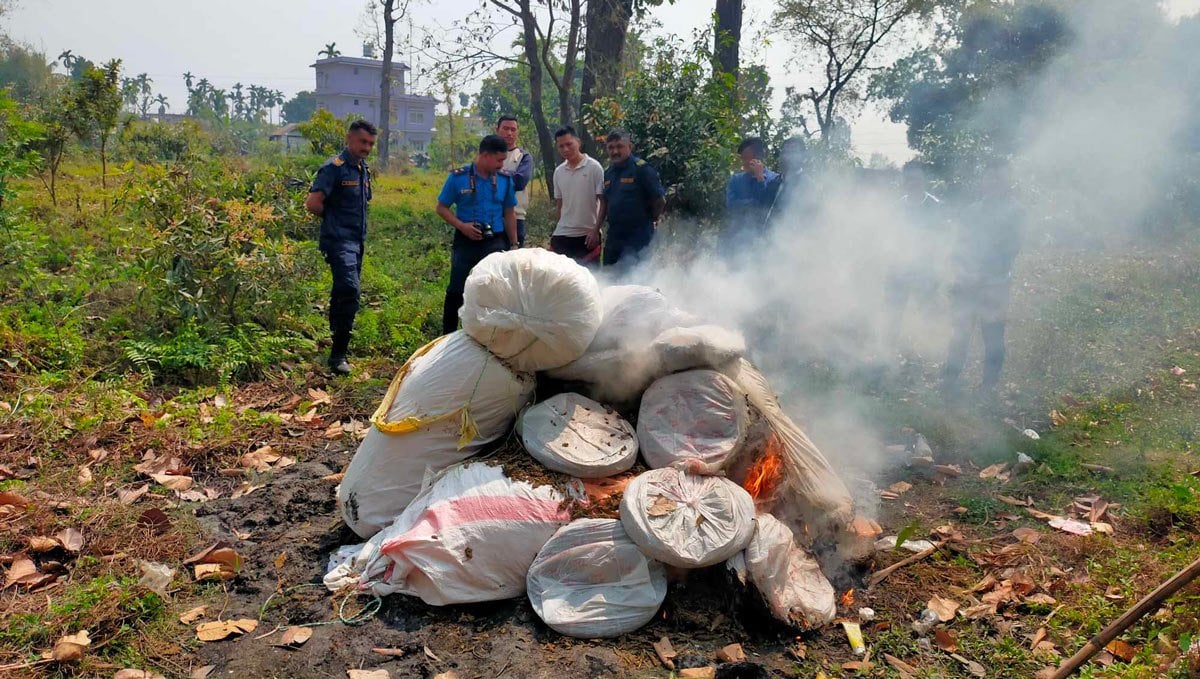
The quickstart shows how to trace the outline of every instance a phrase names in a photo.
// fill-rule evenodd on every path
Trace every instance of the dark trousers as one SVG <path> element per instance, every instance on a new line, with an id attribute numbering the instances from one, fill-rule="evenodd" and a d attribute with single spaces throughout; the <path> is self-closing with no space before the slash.
<path id="1" fill-rule="evenodd" d="M 574 260 L 578 263 L 583 264 L 587 263 L 587 259 L 591 252 L 586 244 L 587 236 L 552 236 L 550 241 L 551 249 L 556 253 L 564 255 Z"/>
<path id="2" fill-rule="evenodd" d="M 516 224 L 517 224 L 518 240 L 520 247 L 524 247 L 526 242 L 526 219 L 517 219 Z"/>
<path id="3" fill-rule="evenodd" d="M 608 237 L 604 245 L 603 254 L 603 263 L 605 267 L 613 267 L 621 271 L 627 270 L 636 265 L 652 242 L 654 234 L 653 227 L 648 225 L 643 229 L 639 229 L 631 233 L 614 233 L 614 229 L 610 226 Z"/>
<path id="4" fill-rule="evenodd" d="M 332 278 L 332 285 L 328 310 L 328 316 L 331 333 L 348 333 L 352 330 L 354 318 L 360 307 L 361 288 L 360 284 L 363 256 L 361 251 L 343 250 L 323 251 L 324 257 L 331 270 Z"/>
<path id="5" fill-rule="evenodd" d="M 1002 281 L 966 286 L 957 286 L 951 292 L 953 308 L 953 332 L 943 373 L 944 380 L 950 389 L 957 389 L 959 377 L 965 364 L 972 334 L 978 323 L 984 344 L 983 369 L 981 388 L 986 391 L 995 388 L 999 381 L 1006 355 L 1005 348 L 1005 334 L 1010 288 L 1009 281 Z"/>
<path id="6" fill-rule="evenodd" d="M 449 334 L 457 330 L 460 310 L 463 304 L 463 294 L 466 281 L 472 268 L 490 254 L 508 250 L 508 241 L 505 235 L 482 241 L 471 241 L 456 234 L 451 253 L 451 263 L 450 280 L 446 290 L 443 309 L 443 334 Z"/>

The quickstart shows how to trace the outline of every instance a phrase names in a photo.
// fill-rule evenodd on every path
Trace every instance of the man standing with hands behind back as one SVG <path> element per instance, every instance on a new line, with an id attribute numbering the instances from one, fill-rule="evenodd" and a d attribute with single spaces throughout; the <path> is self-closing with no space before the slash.
<path id="1" fill-rule="evenodd" d="M 319 248 L 332 272 L 332 285 L 328 313 L 332 342 L 328 365 L 335 374 L 348 375 L 352 369 L 346 359 L 354 320 L 360 305 L 360 281 L 367 224 L 367 207 L 371 197 L 371 176 L 365 160 L 373 149 L 376 138 L 376 127 L 364 120 L 357 120 L 348 127 L 345 150 L 320 167 L 305 202 L 306 210 L 322 218 L 319 236 Z"/>
<path id="2" fill-rule="evenodd" d="M 610 132 L 605 143 L 610 162 L 605 174 L 597 227 L 588 235 L 587 246 L 594 249 L 601 241 L 600 227 L 607 219 L 609 230 L 603 253 L 603 265 L 608 266 L 619 265 L 624 268 L 632 266 L 653 240 L 656 224 L 665 207 L 665 193 L 656 170 L 645 161 L 632 153 L 632 139 L 628 132 L 618 129 Z"/>
<path id="3" fill-rule="evenodd" d="M 519 248 L 515 210 L 516 200 L 513 177 L 501 171 L 508 153 L 508 146 L 504 138 L 490 134 L 481 140 L 476 158 L 472 163 L 450 173 L 438 197 L 436 213 L 455 230 L 451 254 L 450 280 L 445 295 L 443 314 L 443 334 L 453 333 L 458 328 L 458 312 L 462 305 L 465 282 L 472 268 L 490 254 Z"/>
<path id="4" fill-rule="evenodd" d="M 516 118 L 507 114 L 501 116 L 497 122 L 496 134 L 506 141 L 508 150 L 502 170 L 512 176 L 517 202 L 515 209 L 519 246 L 524 247 L 526 239 L 526 214 L 530 199 L 527 187 L 533 176 L 533 161 L 530 154 L 517 146 L 519 128 Z"/>

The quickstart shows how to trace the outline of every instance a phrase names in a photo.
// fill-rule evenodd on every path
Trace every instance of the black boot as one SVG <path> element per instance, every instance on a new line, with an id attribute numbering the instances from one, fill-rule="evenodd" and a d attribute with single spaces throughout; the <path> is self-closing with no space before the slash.
<path id="1" fill-rule="evenodd" d="M 340 331 L 333 333 L 332 346 L 328 363 L 329 367 L 335 374 L 342 375 L 349 375 L 352 369 L 346 359 L 350 337 L 350 331 Z"/>

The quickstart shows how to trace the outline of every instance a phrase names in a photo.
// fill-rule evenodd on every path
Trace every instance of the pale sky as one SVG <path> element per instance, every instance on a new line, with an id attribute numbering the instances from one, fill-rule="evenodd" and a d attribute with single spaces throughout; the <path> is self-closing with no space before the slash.
<path id="1" fill-rule="evenodd" d="M 366 0 L 208 0 L 198 3 L 175 0 L 21 0 L 9 20 L 9 34 L 42 49 L 52 60 L 65 49 L 98 62 L 114 57 L 123 59 L 126 74 L 146 73 L 153 79 L 156 92 L 167 94 L 172 112 L 182 111 L 187 96 L 181 75 L 188 70 L 224 89 L 236 82 L 262 85 L 283 91 L 287 97 L 315 85 L 311 64 L 325 44 L 334 41 L 346 56 L 361 56 L 361 40 L 355 34 Z M 753 61 L 766 62 L 778 97 L 789 84 L 803 88 L 808 82 L 802 70 L 788 62 L 794 51 L 779 38 L 767 46 L 755 43 L 775 3 L 770 0 L 746 0 L 746 24 L 743 31 L 743 52 L 755 52 Z M 909 155 L 902 126 L 886 122 L 880 112 L 866 112 L 854 126 L 855 149 L 864 158 L 877 151 L 899 162 Z M 676 0 L 675 5 L 658 8 L 653 13 L 663 32 L 689 37 L 693 30 L 710 21 L 711 0 Z M 415 1 L 412 13 L 414 25 L 448 25 L 478 6 L 478 0 Z M 1200 12 L 1200 0 L 1165 0 L 1173 17 Z M 466 89 L 477 92 L 477 84 Z"/>

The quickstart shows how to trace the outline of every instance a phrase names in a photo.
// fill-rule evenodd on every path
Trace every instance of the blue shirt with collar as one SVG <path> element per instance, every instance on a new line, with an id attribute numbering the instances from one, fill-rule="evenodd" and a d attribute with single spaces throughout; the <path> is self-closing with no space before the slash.
<path id="1" fill-rule="evenodd" d="M 726 195 L 726 208 L 732 214 L 739 210 L 760 208 L 765 209 L 770 207 L 775 197 L 776 192 L 771 190 L 776 183 L 779 177 L 778 173 L 764 167 L 764 177 L 762 181 L 756 180 L 751 173 L 743 171 L 738 173 L 731 177 L 727 184 Z"/>
<path id="2" fill-rule="evenodd" d="M 309 192 L 319 192 L 325 195 L 319 241 L 320 248 L 325 251 L 349 250 L 361 252 L 367 229 L 367 208 L 372 196 L 370 171 L 366 162 L 357 160 L 347 149 L 323 164 L 318 170 Z"/>
<path id="3" fill-rule="evenodd" d="M 472 163 L 452 171 L 448 176 L 438 197 L 438 203 L 447 207 L 454 207 L 457 219 L 469 223 L 475 222 L 491 224 L 494 234 L 499 236 L 504 234 L 504 212 L 516 205 L 514 179 L 509 173 L 497 172 L 485 178 L 477 173 L 476 166 Z M 461 234 L 456 231 L 456 243 Z"/>
<path id="4" fill-rule="evenodd" d="M 618 238 L 644 236 L 653 232 L 652 203 L 665 195 L 658 173 L 650 164 L 633 154 L 621 163 L 612 163 L 604 172 L 603 194 L 607 205 L 607 220 L 610 227 L 609 238 Z"/>

